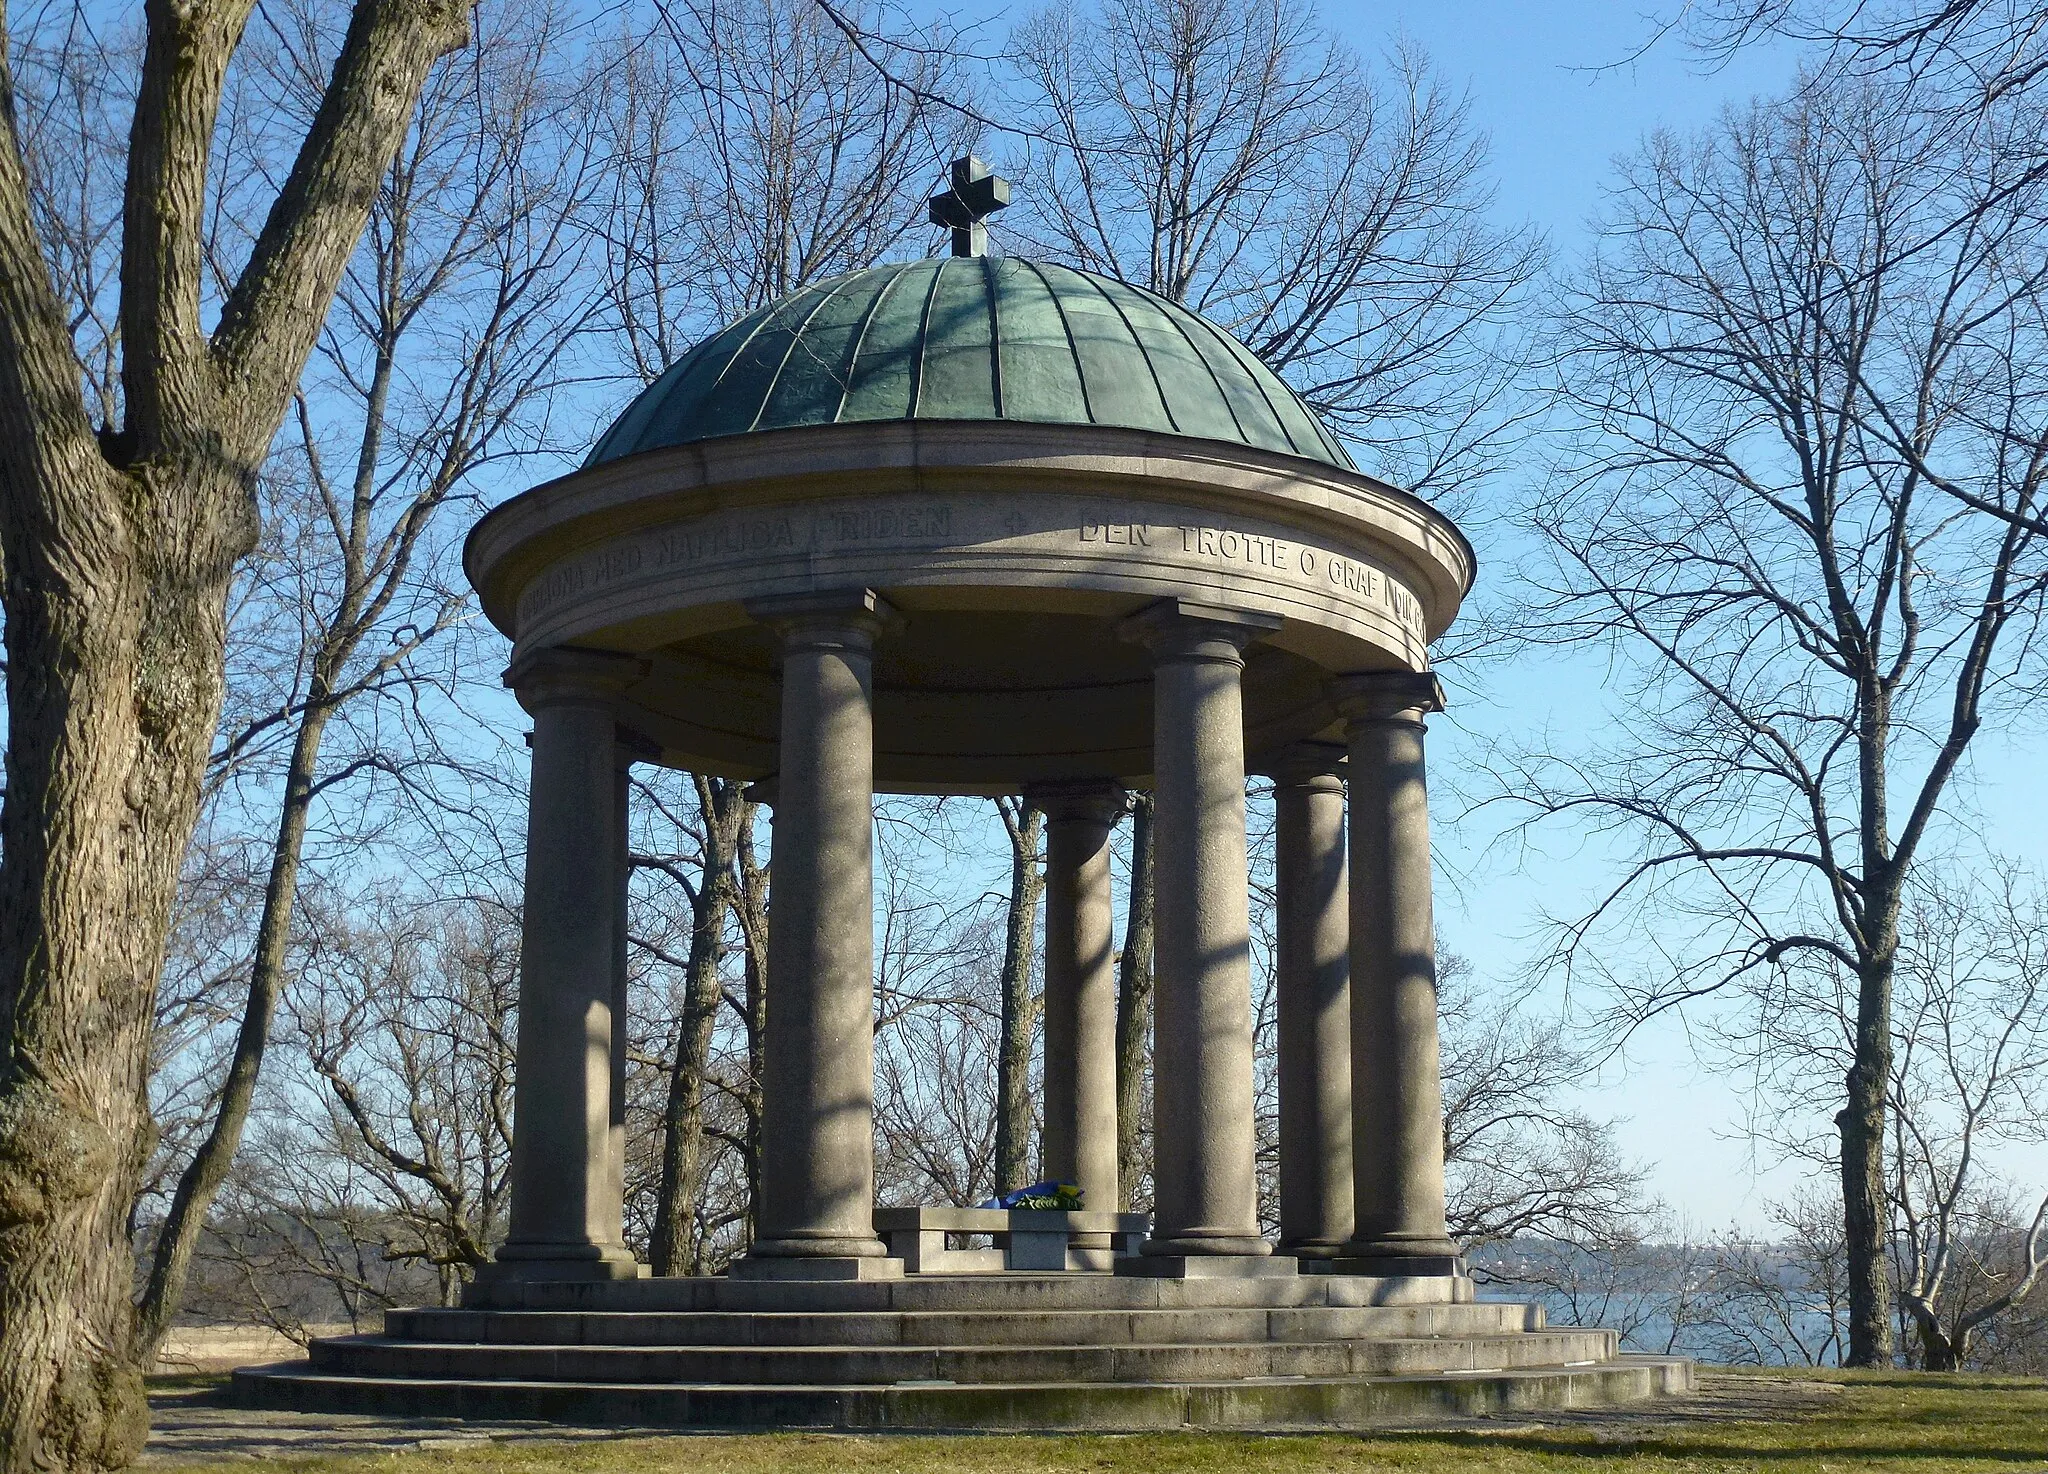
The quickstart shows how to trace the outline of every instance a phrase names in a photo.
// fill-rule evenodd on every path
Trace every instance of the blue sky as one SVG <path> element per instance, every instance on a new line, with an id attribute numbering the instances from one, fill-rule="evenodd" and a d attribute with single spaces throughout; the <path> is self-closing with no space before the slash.
<path id="1" fill-rule="evenodd" d="M 1585 251 L 1614 159 L 1659 127 L 1687 131 L 1712 122 L 1722 107 L 1782 89 L 1799 63 L 1793 47 L 1759 49 L 1719 69 L 1707 68 L 1672 38 L 1649 46 L 1653 25 L 1635 6 L 1574 0 L 1538 5 L 1486 0 L 1431 4 L 1331 4 L 1322 12 L 1331 25 L 1369 54 L 1402 35 L 1427 51 L 1445 77 L 1468 88 L 1473 121 L 1490 139 L 1499 214 L 1543 229 L 1564 272 Z M 1440 856 L 1439 910 L 1446 941 L 1496 980 L 1509 980 L 1528 965 L 1544 908 L 1565 910 L 1612 878 L 1599 856 L 1563 847 L 1537 864 L 1515 867 L 1480 854 L 1488 834 L 1478 823 L 1461 823 L 1451 801 L 1458 765 L 1488 736 L 1515 727 L 1556 730 L 1568 738 L 1601 710 L 1604 671 L 1598 660 L 1561 655 L 1488 677 L 1485 692 L 1437 723 L 1431 752 Z M 1696 1063 L 1681 1021 L 1640 1032 L 1625 1058 L 1585 1092 L 1589 1111 L 1627 1118 L 1620 1132 L 1625 1150 L 1651 1167 L 1651 1186 L 1674 1210 L 1701 1227 L 1760 1226 L 1769 1200 L 1786 1196 L 1801 1169 L 1757 1163 L 1738 1130 L 1744 1101 L 1731 1082 Z M 2042 866 L 2048 858 L 2037 817 L 2048 810 L 2048 744 L 2037 725 L 2033 732 L 1981 738 L 1962 806 L 1993 848 Z M 2048 1172 L 2048 1151 L 2009 1152 L 2000 1164 L 2009 1174 L 2031 1178 Z M 1512 475 L 1499 494 L 1516 495 Z"/>
<path id="2" fill-rule="evenodd" d="M 1636 5 L 1564 0 L 1539 5 L 1506 1 L 1337 0 L 1322 9 L 1323 20 L 1370 57 L 1403 37 L 1425 49 L 1446 79 L 1467 89 L 1473 124 L 1488 137 L 1498 216 L 1543 230 L 1563 271 L 1588 248 L 1588 221 L 1599 210 L 1614 158 L 1660 127 L 1687 131 L 1710 123 L 1722 107 L 1783 89 L 1799 62 L 1794 47 L 1758 48 L 1717 69 L 1705 67 L 1672 38 L 1650 45 L 1653 24 Z M 1489 737 L 1518 730 L 1555 730 L 1563 739 L 1595 729 L 1605 698 L 1605 672 L 1600 660 L 1562 652 L 1495 673 L 1433 727 L 1432 765 L 1439 864 L 1438 907 L 1446 942 L 1495 983 L 1514 983 L 1540 945 L 1543 911 L 1566 911 L 1611 883 L 1612 869 L 1594 848 L 1576 849 L 1568 837 L 1535 861 L 1514 864 L 1487 850 L 1490 829 L 1458 816 L 1457 775 Z M 1595 1115 L 1620 1117 L 1623 1149 L 1650 1168 L 1652 1191 L 1701 1228 L 1763 1225 L 1767 1203 L 1797 1186 L 1799 1170 L 1756 1163 L 1740 1131 L 1744 1099 L 1732 1082 L 1696 1063 L 1680 1019 L 1639 1032 L 1625 1057 L 1588 1086 L 1582 1105 Z M 1981 737 L 1965 802 L 1991 847 L 2048 870 L 2048 850 L 2036 818 L 2048 810 L 2048 734 L 2032 733 Z M 982 45 L 997 46 L 1006 23 L 1030 8 L 1030 0 L 986 11 Z M 2048 1149 L 2007 1158 L 2006 1170 L 2048 1184 Z M 1002 863 L 1002 843 L 990 821 L 982 848 L 989 867 Z M 1511 502 L 1527 490 L 1510 472 L 1495 493 Z M 965 883 L 997 883 L 994 869 Z M 925 0 L 909 0 L 914 13 L 935 9 Z"/>

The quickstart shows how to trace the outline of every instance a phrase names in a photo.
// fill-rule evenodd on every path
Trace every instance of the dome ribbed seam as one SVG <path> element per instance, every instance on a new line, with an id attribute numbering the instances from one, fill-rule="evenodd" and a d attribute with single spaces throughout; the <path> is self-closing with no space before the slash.
<path id="1" fill-rule="evenodd" d="M 931 317 L 946 267 L 951 258 L 941 257 L 931 275 L 932 279 L 921 313 L 915 344 L 916 351 L 912 356 L 912 380 L 909 390 L 906 419 L 917 419 L 925 377 L 925 360 L 928 349 Z"/>
<path id="2" fill-rule="evenodd" d="M 1002 359 L 998 297 L 994 263 L 998 258 L 983 256 L 982 280 L 989 323 L 991 390 L 995 416 L 999 419 L 1006 418 L 1002 373 Z"/>
<path id="3" fill-rule="evenodd" d="M 1142 287 L 1132 287 L 1160 307 L 1160 314 L 1188 346 L 1192 354 L 1213 383 L 1240 440 L 1251 444 L 1250 432 L 1239 417 L 1230 396 L 1214 366 L 1180 321 L 1182 311 L 1176 311 L 1167 299 Z"/>
<path id="4" fill-rule="evenodd" d="M 784 371 L 803 340 L 804 334 L 819 312 L 854 279 L 850 274 L 836 282 L 819 284 L 813 288 L 821 293 L 800 324 L 791 331 L 789 343 L 769 380 L 748 427 L 749 431 L 757 430 L 771 403 Z"/>
<path id="5" fill-rule="evenodd" d="M 1163 414 L 1176 434 L 1181 430 L 1179 419 L 1175 414 L 1159 377 L 1158 368 L 1131 320 L 1122 307 L 1106 289 L 1102 280 L 1082 273 L 1074 273 L 1087 283 L 1117 315 L 1141 360 L 1145 363 Z"/>
<path id="6" fill-rule="evenodd" d="M 1099 423 L 1094 412 L 1086 374 L 1070 322 L 1059 297 L 1044 269 L 1037 263 L 1019 258 L 1021 264 L 1030 268 L 1045 291 L 1061 324 L 1075 368 L 1076 380 L 1081 392 L 1083 410 L 1090 424 Z"/>
<path id="7" fill-rule="evenodd" d="M 1189 311 L 1188 315 L 1214 337 L 1252 386 L 1265 404 L 1283 438 L 1294 454 L 1306 457 L 1308 453 L 1303 451 L 1265 386 L 1261 374 L 1245 363 L 1235 342 L 1200 314 Z"/>
<path id="8" fill-rule="evenodd" d="M 869 329 L 886 299 L 908 272 L 908 266 L 900 266 L 886 274 L 868 305 L 856 332 L 846 358 L 839 399 L 830 423 L 841 423 Z"/>

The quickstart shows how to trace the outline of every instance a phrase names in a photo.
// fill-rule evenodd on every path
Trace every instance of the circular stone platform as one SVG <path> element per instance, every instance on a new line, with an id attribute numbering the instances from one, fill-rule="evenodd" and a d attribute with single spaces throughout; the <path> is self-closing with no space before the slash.
<path id="1" fill-rule="evenodd" d="M 1406 1418 L 1603 1405 L 1692 1390 L 1692 1365 L 1684 1359 L 1618 1355 L 1614 1332 L 1548 1328 L 1537 1306 L 1446 1298 L 1450 1282 L 1325 1275 L 1179 1280 L 1003 1274 L 828 1285 L 697 1279 L 491 1286 L 480 1308 L 388 1311 L 385 1335 L 316 1340 L 307 1362 L 237 1372 L 237 1399 L 251 1406 L 487 1418 L 544 1417 L 591 1423 L 732 1427 L 1141 1429 L 1362 1426 Z"/>
<path id="2" fill-rule="evenodd" d="M 694 348 L 629 408 L 580 470 L 498 506 L 472 531 L 465 562 L 488 616 L 515 644 L 508 676 L 533 724 L 516 1113 L 507 1237 L 453 1310 L 392 1311 L 385 1335 L 315 1341 L 310 1364 L 239 1373 L 241 1397 L 274 1406 L 655 1424 L 868 1427 L 1282 1427 L 1622 1401 L 1690 1388 L 1687 1362 L 1619 1356 L 1612 1332 L 1547 1328 L 1536 1307 L 1478 1302 L 1445 1222 L 1424 730 L 1442 700 L 1427 655 L 1471 584 L 1473 555 L 1454 525 L 1421 500 L 1359 472 L 1305 403 L 1224 333 L 1176 305 L 1083 272 L 971 254 L 1001 185 L 967 159 L 933 210 L 967 256 L 864 270 L 777 301 Z M 877 1236 L 873 1129 L 873 791 L 1023 794 L 1045 814 L 1043 1172 L 1103 1206 L 1120 1202 L 1110 837 L 1135 786 L 1153 791 L 1155 1167 L 1147 1235 L 1077 1231 L 1043 1260 L 1047 1227 L 1001 1229 L 1003 1273 L 938 1275 L 946 1225 L 918 1218 L 916 1250 Z M 749 1250 L 722 1278 L 646 1280 L 624 1236 L 615 1086 L 624 1040 L 629 767 L 643 760 L 751 779 L 775 810 L 759 1192 Z M 1274 782 L 1279 1245 L 1260 1224 L 1244 794 L 1248 770 Z"/>

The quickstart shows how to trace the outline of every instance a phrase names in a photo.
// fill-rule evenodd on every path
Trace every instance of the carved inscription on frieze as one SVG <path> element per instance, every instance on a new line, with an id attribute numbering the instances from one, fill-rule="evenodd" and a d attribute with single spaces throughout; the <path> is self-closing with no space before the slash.
<path id="1" fill-rule="evenodd" d="M 830 507 L 807 513 L 771 513 L 707 518 L 693 524 L 660 530 L 639 540 L 605 548 L 550 570 L 525 589 L 518 604 L 522 624 L 548 612 L 565 600 L 595 593 L 645 573 L 705 566 L 871 542 L 943 540 L 950 535 L 954 510 L 947 504 Z"/>
<path id="2" fill-rule="evenodd" d="M 1060 552 L 1153 566 L 1216 564 L 1342 602 L 1374 605 L 1420 637 L 1425 623 L 1420 606 L 1407 589 L 1379 568 L 1317 544 L 1248 528 L 1190 522 L 1159 523 L 1077 517 L 1075 502 L 1041 504 L 907 501 L 844 502 L 803 509 L 724 512 L 620 540 L 552 566 L 526 587 L 518 602 L 518 620 L 523 627 L 560 606 L 676 572 L 723 577 L 726 569 L 793 558 L 844 557 L 874 546 L 882 557 L 934 553 L 1004 555 Z"/>
<path id="3" fill-rule="evenodd" d="M 1082 522 L 1077 531 L 1082 544 L 1134 547 L 1177 546 L 1182 553 L 1223 563 L 1288 574 L 1387 609 L 1404 626 L 1420 634 L 1425 623 L 1421 607 L 1408 590 L 1373 566 L 1276 536 L 1200 524 L 1161 525 L 1124 522 Z"/>

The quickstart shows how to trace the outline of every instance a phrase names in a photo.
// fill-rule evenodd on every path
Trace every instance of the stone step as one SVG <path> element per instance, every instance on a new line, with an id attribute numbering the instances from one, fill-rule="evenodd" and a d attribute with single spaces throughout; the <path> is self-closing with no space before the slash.
<path id="1" fill-rule="evenodd" d="M 386 1311 L 383 1322 L 386 1335 L 419 1340 L 484 1344 L 684 1345 L 893 1345 L 918 1346 L 1131 1344 L 1149 1342 L 1282 1341 L 1489 1334 L 1541 1330 L 1542 1308 L 1508 1301 L 1405 1306 L 1124 1310 L 837 1312 L 641 1312 L 483 1311 L 431 1308 Z"/>
<path id="2" fill-rule="evenodd" d="M 981 1311 L 1344 1307 L 1445 1304 L 1472 1300 L 1472 1281 L 1452 1276 L 1381 1277 L 1309 1274 L 1176 1280 L 1075 1273 L 1038 1275 L 1006 1273 L 977 1275 L 919 1275 L 893 1281 L 771 1281 L 694 1277 L 575 1282 L 503 1282 L 471 1284 L 464 1295 L 470 1309 L 626 1312 L 775 1311 Z"/>
<path id="3" fill-rule="evenodd" d="M 1182 1344 L 958 1346 L 619 1346 L 438 1343 L 366 1336 L 316 1340 L 310 1350 L 316 1371 L 353 1376 L 545 1382 L 867 1385 L 933 1381 L 977 1383 L 1212 1381 L 1237 1378 L 1332 1377 L 1570 1365 L 1607 1360 L 1616 1348 L 1611 1331 L 1532 1331 L 1498 1336 Z"/>
<path id="4" fill-rule="evenodd" d="M 237 1371 L 232 1393 L 243 1406 L 404 1416 L 449 1416 L 473 1419 L 534 1419 L 644 1427 L 771 1427 L 869 1429 L 1070 1429 L 1141 1430 L 1190 1426 L 1253 1429 L 1364 1427 L 1410 1419 L 1595 1406 L 1690 1391 L 1692 1364 L 1675 1358 L 1624 1357 L 1598 1365 L 1395 1377 L 1293 1378 L 1225 1382 L 879 1386 L 757 1386 L 405 1378 L 346 1375 L 310 1370 L 305 1361 Z"/>

